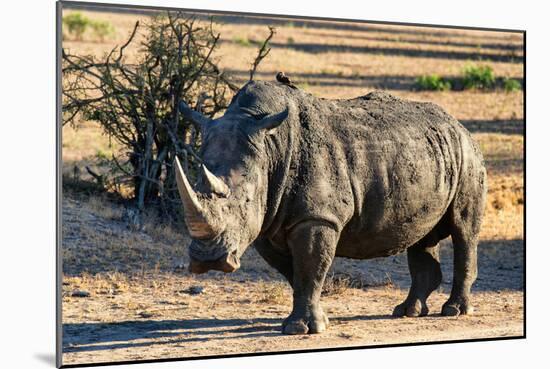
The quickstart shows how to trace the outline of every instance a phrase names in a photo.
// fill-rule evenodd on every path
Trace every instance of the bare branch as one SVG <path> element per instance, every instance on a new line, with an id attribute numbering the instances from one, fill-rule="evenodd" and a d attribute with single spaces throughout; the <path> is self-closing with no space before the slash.
<path id="1" fill-rule="evenodd" d="M 275 35 L 276 31 L 274 27 L 269 26 L 269 32 L 270 32 L 269 36 L 265 39 L 258 52 L 258 54 L 252 64 L 252 68 L 250 70 L 250 79 L 248 80 L 252 81 L 254 77 L 256 70 L 258 66 L 264 58 L 268 55 L 272 48 L 268 48 L 268 44 L 271 39 Z"/>
<path id="2" fill-rule="evenodd" d="M 121 46 L 119 50 L 119 55 L 117 59 L 116 58 L 116 63 L 120 63 L 120 60 L 121 62 L 123 56 L 124 50 L 133 40 L 135 36 L 139 26 L 139 21 L 136 21 L 132 32 L 126 43 Z"/>
<path id="3" fill-rule="evenodd" d="M 198 70 L 191 79 L 188 85 L 184 89 L 185 92 L 189 90 L 195 82 L 197 79 L 203 72 L 205 66 L 209 60 L 214 49 L 215 48 L 220 37 L 220 34 L 217 34 L 213 39 L 213 43 Z"/>

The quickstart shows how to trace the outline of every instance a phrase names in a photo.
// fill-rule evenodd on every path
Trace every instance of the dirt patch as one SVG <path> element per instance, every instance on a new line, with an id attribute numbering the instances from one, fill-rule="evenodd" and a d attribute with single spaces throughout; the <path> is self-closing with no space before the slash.
<path id="1" fill-rule="evenodd" d="M 474 293 L 473 301 L 476 311 L 474 315 L 457 318 L 443 318 L 436 313 L 447 297 L 445 293 L 437 292 L 428 300 L 435 313 L 423 318 L 391 318 L 391 308 L 403 300 L 406 293 L 404 289 L 380 287 L 348 290 L 339 294 L 323 298 L 322 305 L 330 317 L 331 324 L 327 332 L 320 335 L 288 336 L 280 334 L 281 321 L 290 313 L 290 304 L 263 300 L 263 282 L 217 279 L 209 282 L 203 293 L 195 296 L 180 292 L 197 283 L 194 278 L 170 275 L 163 275 L 141 281 L 146 287 L 154 280 L 164 286 L 156 289 L 150 287 L 138 292 L 130 291 L 110 296 L 93 295 L 89 298 L 64 298 L 65 311 L 64 338 L 64 364 L 160 358 L 292 350 L 346 346 L 363 346 L 395 343 L 437 341 L 523 335 L 522 291 L 491 291 Z M 290 288 L 285 288 L 286 301 L 290 301 Z M 77 319 L 72 315 L 81 313 L 85 315 Z M 128 309 L 128 304 L 135 304 L 133 309 Z"/>

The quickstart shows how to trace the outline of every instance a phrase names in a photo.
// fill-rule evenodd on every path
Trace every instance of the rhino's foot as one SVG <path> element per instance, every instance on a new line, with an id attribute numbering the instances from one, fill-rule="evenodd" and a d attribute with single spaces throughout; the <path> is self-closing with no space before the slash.
<path id="1" fill-rule="evenodd" d="M 396 306 L 393 311 L 393 317 L 403 317 L 405 316 L 410 317 L 414 317 L 425 316 L 428 314 L 429 310 L 425 302 L 418 299 L 412 300 L 406 300 L 402 303 Z"/>
<path id="2" fill-rule="evenodd" d="M 443 305 L 441 313 L 442 316 L 451 316 L 466 315 L 470 315 L 473 313 L 474 309 L 467 299 L 453 299 L 452 297 Z"/>
<path id="3" fill-rule="evenodd" d="M 328 326 L 329 321 L 326 315 L 322 310 L 318 310 L 316 313 L 302 314 L 295 314 L 294 312 L 284 320 L 282 327 L 282 333 L 292 335 L 321 333 L 321 332 L 325 331 Z"/>

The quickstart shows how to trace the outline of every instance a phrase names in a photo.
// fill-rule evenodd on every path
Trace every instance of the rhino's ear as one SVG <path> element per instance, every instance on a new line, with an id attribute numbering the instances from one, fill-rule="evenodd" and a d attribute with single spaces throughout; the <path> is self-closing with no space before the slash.
<path id="1" fill-rule="evenodd" d="M 211 124 L 212 120 L 199 112 L 192 109 L 184 102 L 180 100 L 179 107 L 179 111 L 183 114 L 186 119 L 188 119 L 198 127 L 203 129 L 207 127 Z"/>
<path id="2" fill-rule="evenodd" d="M 256 125 L 257 129 L 263 130 L 272 131 L 284 122 L 288 118 L 289 112 L 288 106 L 286 109 L 279 113 L 275 114 L 269 115 L 261 119 Z"/>

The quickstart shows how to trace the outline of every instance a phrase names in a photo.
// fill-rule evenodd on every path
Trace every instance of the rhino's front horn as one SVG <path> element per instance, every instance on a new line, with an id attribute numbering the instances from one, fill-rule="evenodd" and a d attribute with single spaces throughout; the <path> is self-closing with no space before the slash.
<path id="1" fill-rule="evenodd" d="M 183 170 L 177 157 L 176 158 L 176 180 L 178 189 L 184 208 L 184 217 L 191 236 L 198 239 L 204 239 L 213 238 L 216 234 L 216 233 L 212 226 L 209 224 L 207 216 L 196 193 L 190 184 Z"/>
<path id="2" fill-rule="evenodd" d="M 230 192 L 229 188 L 226 183 L 208 170 L 206 166 L 203 163 L 201 166 L 201 173 L 205 182 L 209 188 L 211 192 L 223 197 L 227 197 Z"/>

